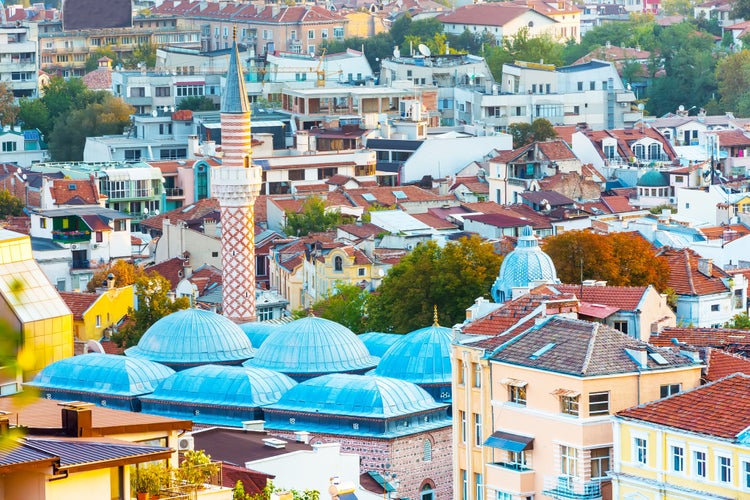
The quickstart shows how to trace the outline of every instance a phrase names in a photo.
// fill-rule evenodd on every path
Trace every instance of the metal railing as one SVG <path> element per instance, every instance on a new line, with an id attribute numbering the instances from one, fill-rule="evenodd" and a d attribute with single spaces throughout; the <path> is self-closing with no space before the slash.
<path id="1" fill-rule="evenodd" d="M 601 483 L 597 481 L 584 481 L 572 476 L 560 475 L 562 476 L 551 476 L 545 477 L 543 494 L 558 500 L 601 500 Z"/>

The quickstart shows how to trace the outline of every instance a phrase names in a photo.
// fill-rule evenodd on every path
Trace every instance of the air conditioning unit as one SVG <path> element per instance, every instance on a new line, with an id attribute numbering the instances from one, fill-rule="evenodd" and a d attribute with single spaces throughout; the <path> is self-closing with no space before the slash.
<path id="1" fill-rule="evenodd" d="M 70 247 L 72 250 L 77 250 L 79 247 L 79 245 L 77 244 L 71 244 Z"/>
<path id="2" fill-rule="evenodd" d="M 194 450 L 194 437 L 190 434 L 185 434 L 180 436 L 178 440 L 178 451 L 190 451 Z"/>

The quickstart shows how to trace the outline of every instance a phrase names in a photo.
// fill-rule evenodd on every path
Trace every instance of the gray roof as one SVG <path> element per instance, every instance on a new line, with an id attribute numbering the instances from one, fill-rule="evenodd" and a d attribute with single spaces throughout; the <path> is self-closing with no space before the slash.
<path id="1" fill-rule="evenodd" d="M 75 216 L 94 215 L 110 219 L 132 219 L 133 217 L 122 212 L 104 207 L 87 205 L 89 206 L 80 206 L 69 208 L 63 208 L 44 210 L 32 210 L 33 212 L 46 217 L 62 217 Z"/>
<path id="2" fill-rule="evenodd" d="M 240 58 L 236 42 L 234 40 L 227 71 L 226 84 L 223 90 L 221 105 L 221 113 L 246 113 L 250 111 L 240 60 Z"/>
<path id="3" fill-rule="evenodd" d="M 604 324 L 553 316 L 543 323 L 536 325 L 499 348 L 491 358 L 495 361 L 553 372 L 582 376 L 594 376 L 642 371 L 648 371 L 689 366 L 695 364 L 691 360 L 669 349 L 656 347 L 628 336 Z M 642 368 L 636 360 L 637 351 L 648 353 L 645 357 L 646 366 Z"/>
<path id="4" fill-rule="evenodd" d="M 169 452 L 170 448 L 135 444 L 120 444 L 73 440 L 63 440 L 47 438 L 29 438 L 24 439 L 24 444 L 44 453 L 60 457 L 60 468 L 80 467 L 89 464 L 94 464 L 113 460 L 130 459 L 130 463 L 144 462 L 154 460 L 151 454 Z"/>

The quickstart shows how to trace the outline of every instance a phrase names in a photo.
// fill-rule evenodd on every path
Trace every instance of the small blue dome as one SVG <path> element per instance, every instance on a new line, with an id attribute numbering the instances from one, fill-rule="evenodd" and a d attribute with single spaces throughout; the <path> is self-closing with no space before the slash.
<path id="1" fill-rule="evenodd" d="M 258 349 L 269 336 L 279 328 L 279 326 L 275 324 L 263 322 L 250 322 L 239 325 L 242 330 L 246 334 L 254 348 Z"/>
<path id="2" fill-rule="evenodd" d="M 559 283 L 554 264 L 551 258 L 539 248 L 538 242 L 530 226 L 524 226 L 515 249 L 504 258 L 498 276 L 493 285 L 491 291 L 493 299 L 496 303 L 501 303 L 513 298 L 512 293 L 514 288 L 528 287 L 535 281 L 545 281 L 551 283 Z"/>
<path id="3" fill-rule="evenodd" d="M 282 395 L 296 384 L 292 379 L 280 373 L 265 369 L 218 365 L 202 365 L 175 373 L 161 383 L 151 395 L 144 397 L 142 401 L 151 400 L 170 401 L 230 406 L 236 405 L 257 407 L 278 401 Z"/>
<path id="4" fill-rule="evenodd" d="M 395 343 L 401 339 L 404 335 L 399 334 L 375 332 L 369 332 L 358 335 L 360 339 L 364 343 L 371 355 L 380 357 Z"/>
<path id="5" fill-rule="evenodd" d="M 417 330 L 403 336 L 390 348 L 386 351 L 377 367 L 372 373 L 385 377 L 390 377 L 408 381 L 417 384 L 451 384 L 451 363 L 450 359 L 452 338 L 452 329 L 434 325 L 429 327 Z"/>
<path id="6" fill-rule="evenodd" d="M 269 409 L 336 415 L 363 416 L 373 418 L 390 418 L 445 407 L 438 403 L 425 391 L 416 385 L 402 380 L 376 376 L 365 376 L 350 374 L 329 374 L 302 382 L 288 391 L 278 402 L 268 406 Z"/>
<path id="7" fill-rule="evenodd" d="M 239 326 L 223 316 L 209 311 L 191 308 L 175 312 L 157 321 L 143 335 L 137 345 L 126 350 L 125 354 L 132 357 L 143 358 L 162 363 L 172 367 L 181 368 L 209 363 L 238 364 L 252 356 L 254 352 L 251 342 Z"/>
<path id="8" fill-rule="evenodd" d="M 375 367 L 379 358 L 371 356 L 364 344 L 357 336 L 347 328 L 330 320 L 314 317 L 306 317 L 281 326 L 269 336 L 258 350 L 254 358 L 245 362 L 244 366 L 265 368 L 285 373 L 291 376 L 301 376 L 306 377 L 339 372 L 363 371 Z"/>
<path id="9" fill-rule="evenodd" d="M 637 186 L 650 187 L 662 187 L 669 186 L 669 179 L 668 175 L 664 173 L 654 169 L 650 169 L 639 178 L 637 182 Z"/>
<path id="10" fill-rule="evenodd" d="M 66 358 L 48 365 L 28 384 L 43 390 L 76 392 L 75 391 L 128 397 L 141 395 L 153 392 L 161 381 L 174 374 L 174 370 L 160 364 L 143 359 L 134 359 L 119 355 L 97 354 L 82 355 Z"/>

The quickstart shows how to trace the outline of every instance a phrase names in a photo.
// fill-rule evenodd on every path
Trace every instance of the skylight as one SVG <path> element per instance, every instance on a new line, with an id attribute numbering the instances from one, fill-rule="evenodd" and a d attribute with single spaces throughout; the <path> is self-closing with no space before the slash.
<path id="1" fill-rule="evenodd" d="M 549 351 L 554 347 L 556 346 L 556 343 L 549 343 L 529 356 L 529 359 L 534 360 L 538 359 L 540 357 L 544 354 Z"/>
<path id="2" fill-rule="evenodd" d="M 665 365 L 669 363 L 668 362 L 660 353 L 649 353 L 649 357 L 654 360 L 657 364 L 661 365 Z"/>
<path id="3" fill-rule="evenodd" d="M 402 191 L 394 191 L 393 193 L 396 199 L 403 200 L 403 199 L 407 199 L 407 195 Z"/>
<path id="4" fill-rule="evenodd" d="M 370 193 L 364 193 L 363 195 L 362 193 L 362 198 L 369 202 L 373 202 L 377 200 L 376 199 L 374 195 Z"/>
<path id="5" fill-rule="evenodd" d="M 194 204 L 192 204 L 186 207 L 180 212 L 185 213 L 186 213 L 193 209 L 194 208 Z"/>

